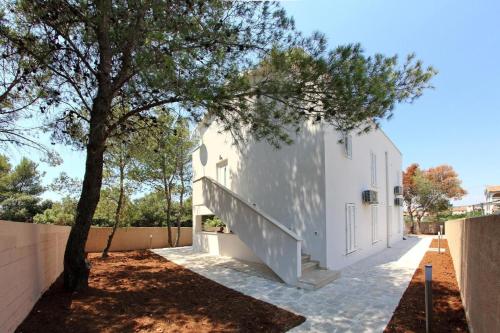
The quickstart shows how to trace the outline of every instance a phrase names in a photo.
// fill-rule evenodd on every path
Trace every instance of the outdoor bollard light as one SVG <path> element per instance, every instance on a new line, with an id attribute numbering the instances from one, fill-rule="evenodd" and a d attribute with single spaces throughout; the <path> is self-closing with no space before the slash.
<path id="1" fill-rule="evenodd" d="M 425 267 L 425 307 L 426 329 L 426 333 L 430 333 L 431 331 L 432 309 L 433 308 L 432 303 L 432 265 L 430 264 L 426 264 Z"/>
<path id="2" fill-rule="evenodd" d="M 441 252 L 441 248 L 440 244 L 441 238 L 441 233 L 439 230 L 438 235 L 438 254 L 442 253 Z"/>
<path id="3" fill-rule="evenodd" d="M 153 235 L 151 233 L 150 235 L 150 250 L 152 247 L 152 239 Z"/>

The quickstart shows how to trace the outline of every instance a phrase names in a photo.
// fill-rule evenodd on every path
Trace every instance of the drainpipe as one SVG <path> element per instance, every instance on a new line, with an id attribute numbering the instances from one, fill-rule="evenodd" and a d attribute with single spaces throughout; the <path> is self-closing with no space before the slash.
<path id="1" fill-rule="evenodd" d="M 385 155 L 385 169 L 386 191 L 386 232 L 387 248 L 390 248 L 390 235 L 391 229 L 390 231 L 391 226 L 390 211 L 389 200 L 390 196 L 389 187 L 389 166 L 388 157 L 388 153 L 386 150 Z"/>

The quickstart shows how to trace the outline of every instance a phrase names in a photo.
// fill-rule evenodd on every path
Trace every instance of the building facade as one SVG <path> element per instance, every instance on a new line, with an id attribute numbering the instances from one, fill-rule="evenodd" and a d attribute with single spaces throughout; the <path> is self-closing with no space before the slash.
<path id="1" fill-rule="evenodd" d="M 193 246 L 197 250 L 236 257 L 245 260 L 265 262 L 286 282 L 293 283 L 296 274 L 300 279 L 305 255 L 324 269 L 335 271 L 377 252 L 402 239 L 403 235 L 403 222 L 401 200 L 402 156 L 399 150 L 380 129 L 361 135 L 353 134 L 345 135 L 334 130 L 331 126 L 309 123 L 293 138 L 295 143 L 276 149 L 265 142 L 260 142 L 250 139 L 244 144 L 236 144 L 230 134 L 224 132 L 215 121 L 208 125 L 199 127 L 200 147 L 193 152 L 193 165 L 194 181 L 193 192 L 194 208 Z M 201 227 L 202 215 L 219 215 L 232 232 L 228 234 L 218 234 L 203 232 Z M 240 213 L 244 210 L 256 219 L 263 217 L 267 222 L 262 225 L 270 230 L 266 234 L 261 228 L 250 228 L 251 219 L 244 224 L 240 221 L 247 218 Z M 290 238 L 288 245 L 293 253 L 283 252 L 273 244 L 275 239 Z M 290 278 L 283 278 L 282 274 L 288 274 L 287 265 L 295 266 Z M 272 266 L 277 261 L 285 261 L 279 265 L 285 272 L 277 272 Z M 263 258 L 270 254 L 278 254 L 273 258 Z M 216 190 L 214 186 L 224 189 L 224 193 Z M 200 179 L 211 180 L 202 185 Z M 258 243 L 253 236 L 261 239 Z M 298 248 L 295 252 L 295 241 Z"/>
<path id="2" fill-rule="evenodd" d="M 485 213 L 488 214 L 494 214 L 500 212 L 500 185 L 497 185 L 493 186 L 486 186 L 485 193 L 486 200 L 485 209 Z"/>

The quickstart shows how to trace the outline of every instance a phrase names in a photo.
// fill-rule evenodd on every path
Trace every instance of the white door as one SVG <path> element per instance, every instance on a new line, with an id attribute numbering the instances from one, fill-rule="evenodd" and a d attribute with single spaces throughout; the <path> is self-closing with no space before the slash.
<path id="1" fill-rule="evenodd" d="M 378 221 L 378 206 L 374 205 L 371 206 L 371 210 L 372 230 L 372 243 L 374 243 L 378 241 L 379 240 Z"/>
<path id="2" fill-rule="evenodd" d="M 346 253 L 350 253 L 356 250 L 356 228 L 355 209 L 355 205 L 351 203 L 347 203 L 346 206 Z"/>
<path id="3" fill-rule="evenodd" d="M 227 187 L 227 160 L 220 162 L 217 165 L 217 182 Z"/>

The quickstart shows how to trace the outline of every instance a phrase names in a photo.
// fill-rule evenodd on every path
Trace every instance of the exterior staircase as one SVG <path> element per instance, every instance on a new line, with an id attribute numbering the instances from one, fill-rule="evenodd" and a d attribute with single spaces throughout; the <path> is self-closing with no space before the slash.
<path id="1" fill-rule="evenodd" d="M 320 288 L 333 281 L 340 277 L 340 271 L 333 271 L 319 267 L 319 262 L 310 259 L 310 255 L 306 254 L 302 254 L 301 259 L 301 275 L 298 281 L 298 286 L 304 289 L 308 289 L 308 290 Z"/>
<path id="2" fill-rule="evenodd" d="M 221 218 L 224 222 L 254 253 L 257 257 L 280 277 L 285 283 L 307 289 L 317 289 L 338 278 L 340 273 L 321 268 L 318 262 L 311 260 L 309 255 L 301 254 L 301 239 L 297 234 L 226 187 L 209 177 L 203 176 L 193 182 L 193 206 L 202 205 Z"/>
<path id="3" fill-rule="evenodd" d="M 259 209 L 237 194 L 213 179 L 203 176 L 193 182 L 193 206 L 203 205 L 222 220 L 258 258 L 272 270 L 286 283 L 292 285 L 297 285 L 301 272 L 301 239 L 297 234 Z"/>

